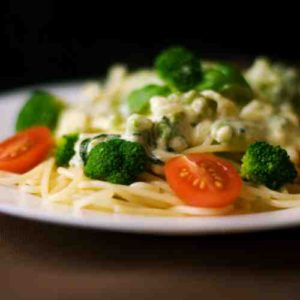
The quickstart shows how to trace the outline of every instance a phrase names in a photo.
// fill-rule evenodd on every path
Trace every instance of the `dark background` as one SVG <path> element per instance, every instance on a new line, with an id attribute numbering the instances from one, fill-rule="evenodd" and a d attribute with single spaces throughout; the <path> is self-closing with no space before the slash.
<path id="1" fill-rule="evenodd" d="M 200 2 L 174 2 L 163 8 L 163 2 L 137 2 L 136 4 L 128 2 L 97 2 L 92 4 L 88 1 L 83 2 L 46 0 L 42 1 L 26 1 L 15 0 L 2 2 L 0 12 L 0 39 L 1 43 L 0 54 L 0 88 L 5 89 L 31 83 L 88 77 L 101 76 L 113 62 L 126 62 L 133 67 L 150 64 L 158 51 L 168 45 L 181 44 L 196 50 L 202 57 L 234 58 L 250 59 L 257 55 L 268 55 L 278 59 L 298 60 L 300 47 L 299 42 L 298 9 L 275 4 L 263 10 L 262 5 L 248 2 L 233 5 L 214 3 L 209 7 Z"/>

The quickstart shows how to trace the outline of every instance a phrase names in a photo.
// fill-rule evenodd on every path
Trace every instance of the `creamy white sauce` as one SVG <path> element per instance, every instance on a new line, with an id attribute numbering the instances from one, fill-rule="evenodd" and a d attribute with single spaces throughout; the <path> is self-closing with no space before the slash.
<path id="1" fill-rule="evenodd" d="M 286 98 L 279 102 L 281 93 L 285 92 L 285 97 L 291 97 L 300 89 L 295 80 L 297 74 L 290 68 L 285 69 L 281 66 L 274 66 L 264 60 L 258 60 L 246 75 L 255 92 L 255 98 L 243 107 L 238 106 L 233 100 L 229 99 L 214 91 L 210 90 L 200 92 L 194 91 L 183 93 L 174 93 L 166 97 L 157 96 L 150 98 L 150 115 L 129 115 L 126 103 L 127 96 L 133 90 L 151 83 L 158 84 L 164 84 L 153 71 L 146 70 L 129 74 L 124 67 L 118 66 L 111 71 L 106 82 L 99 84 L 93 83 L 87 90 L 85 104 L 71 110 L 66 111 L 61 120 L 57 134 L 74 132 L 75 128 L 79 132 L 90 131 L 102 133 L 120 133 L 122 139 L 134 142 L 144 142 L 141 137 L 144 133 L 153 129 L 165 117 L 169 119 L 174 129 L 172 136 L 168 141 L 159 139 L 156 140 L 156 148 L 152 147 L 153 153 L 169 153 L 167 149 L 172 149 L 179 153 L 187 148 L 210 142 L 244 147 L 257 140 L 265 140 L 273 144 L 279 145 L 287 149 L 291 157 L 295 162 L 300 145 L 300 137 L 299 116 Z M 99 134 L 81 135 L 75 146 L 75 154 L 71 161 L 71 165 L 81 165 L 82 161 L 79 154 L 81 142 L 88 137 L 94 137 Z M 103 139 L 92 140 L 87 149 L 88 152 Z M 267 100 L 266 96 L 275 98 Z"/>

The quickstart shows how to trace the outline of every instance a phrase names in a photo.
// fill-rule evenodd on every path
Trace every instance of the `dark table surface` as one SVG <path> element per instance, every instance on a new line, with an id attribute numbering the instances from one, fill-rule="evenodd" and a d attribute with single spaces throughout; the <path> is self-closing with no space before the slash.
<path id="1" fill-rule="evenodd" d="M 196 297 L 200 299 L 273 299 L 300 299 L 300 228 L 247 234 L 183 237 L 175 237 L 116 233 L 99 231 L 90 231 L 35 222 L 4 215 L 0 215 L 0 299 L 6 299 L 114 299 L 192 299 Z"/>

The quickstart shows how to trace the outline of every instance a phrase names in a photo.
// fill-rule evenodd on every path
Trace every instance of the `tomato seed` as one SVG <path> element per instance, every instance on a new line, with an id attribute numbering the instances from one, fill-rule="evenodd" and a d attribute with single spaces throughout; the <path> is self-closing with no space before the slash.
<path id="1" fill-rule="evenodd" d="M 218 181 L 215 181 L 214 183 L 216 187 L 220 189 L 224 187 L 223 186 L 222 182 Z"/>
<path id="2" fill-rule="evenodd" d="M 205 181 L 202 180 L 199 185 L 199 187 L 202 191 L 204 189 L 206 185 Z"/>
<path id="3" fill-rule="evenodd" d="M 199 178 L 195 179 L 193 182 L 193 186 L 195 186 L 195 188 L 198 184 L 200 180 Z"/>
<path id="4" fill-rule="evenodd" d="M 187 172 L 182 172 L 178 175 L 183 178 L 187 176 L 189 173 Z"/>

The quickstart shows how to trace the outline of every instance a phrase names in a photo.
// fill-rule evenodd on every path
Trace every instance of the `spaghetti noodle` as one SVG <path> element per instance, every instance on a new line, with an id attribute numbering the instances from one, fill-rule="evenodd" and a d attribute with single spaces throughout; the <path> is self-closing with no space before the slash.
<path id="1" fill-rule="evenodd" d="M 21 190 L 41 197 L 44 201 L 52 203 L 59 203 L 73 206 L 75 210 L 82 209 L 90 209 L 108 213 L 117 213 L 158 216 L 215 216 L 236 213 L 248 213 L 252 211 L 252 204 L 258 201 L 263 201 L 265 205 L 264 210 L 275 208 L 287 208 L 300 206 L 300 194 L 290 194 L 287 192 L 277 192 L 262 186 L 255 187 L 245 182 L 240 196 L 235 205 L 231 205 L 220 208 L 202 208 L 187 206 L 174 194 L 164 179 L 149 173 L 145 173 L 140 176 L 140 181 L 134 183 L 128 186 L 120 185 L 98 180 L 92 180 L 84 176 L 81 168 L 64 168 L 55 166 L 54 158 L 50 158 L 29 172 L 22 175 L 11 174 L 4 172 L 0 172 L 0 184 L 12 187 L 17 187 Z M 204 146 L 202 150 L 200 145 L 196 152 L 207 152 L 212 149 L 216 152 L 217 147 L 210 147 Z M 219 147 L 223 151 L 229 147 Z M 191 148 L 188 152 L 195 152 Z"/>

